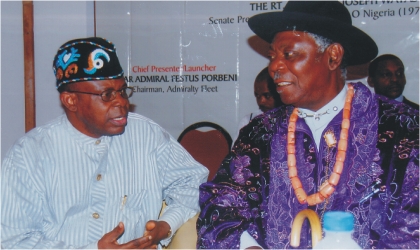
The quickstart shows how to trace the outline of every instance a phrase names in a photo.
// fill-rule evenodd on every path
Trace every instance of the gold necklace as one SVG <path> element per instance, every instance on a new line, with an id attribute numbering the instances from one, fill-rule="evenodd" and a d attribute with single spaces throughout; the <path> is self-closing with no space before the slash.
<path id="1" fill-rule="evenodd" d="M 289 121 L 287 139 L 287 151 L 288 155 L 287 158 L 289 174 L 289 178 L 295 194 L 300 204 L 307 204 L 310 206 L 321 203 L 331 196 L 335 189 L 335 188 L 339 181 L 344 165 L 348 142 L 348 131 L 350 127 L 350 118 L 351 104 L 354 94 L 354 89 L 352 85 L 348 83 L 348 89 L 343 110 L 343 117 L 341 127 L 340 138 L 338 144 L 338 149 L 336 157 L 336 161 L 334 165 L 333 170 L 327 181 L 322 184 L 319 191 L 308 196 L 302 186 L 302 184 L 298 176 L 296 164 L 296 157 L 295 136 L 296 122 L 298 118 L 298 108 L 294 109 L 290 117 Z M 325 138 L 328 145 L 335 142 L 330 138 Z"/>

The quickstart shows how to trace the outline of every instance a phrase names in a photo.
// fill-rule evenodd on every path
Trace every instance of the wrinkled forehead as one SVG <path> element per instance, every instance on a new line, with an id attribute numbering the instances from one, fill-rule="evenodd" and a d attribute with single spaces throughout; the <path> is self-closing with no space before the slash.
<path id="1" fill-rule="evenodd" d="M 255 81 L 254 84 L 254 91 L 258 90 L 257 89 L 261 91 L 261 90 L 265 90 L 268 91 L 268 85 L 267 80 L 258 80 L 260 81 Z"/>

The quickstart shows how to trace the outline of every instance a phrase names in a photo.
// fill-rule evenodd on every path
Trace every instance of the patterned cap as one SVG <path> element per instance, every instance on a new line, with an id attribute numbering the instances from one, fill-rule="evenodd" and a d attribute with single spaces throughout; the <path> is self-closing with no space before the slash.
<path id="1" fill-rule="evenodd" d="M 83 81 L 115 79 L 123 77 L 123 71 L 118 59 L 115 46 L 110 41 L 97 37 L 92 37 L 88 38 L 76 39 L 67 42 L 60 47 L 54 59 L 53 66 L 53 70 L 56 77 L 57 90 L 61 85 Z"/>

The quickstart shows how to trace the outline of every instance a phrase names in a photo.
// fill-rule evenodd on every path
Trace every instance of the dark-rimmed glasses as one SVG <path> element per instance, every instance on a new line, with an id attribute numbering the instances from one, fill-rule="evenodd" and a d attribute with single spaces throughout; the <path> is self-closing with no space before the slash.
<path id="1" fill-rule="evenodd" d="M 99 93 L 94 93 L 78 91 L 72 91 L 70 90 L 65 92 L 74 93 L 87 94 L 101 96 L 101 98 L 104 102 L 108 102 L 114 100 L 116 97 L 117 91 L 123 98 L 127 99 L 131 97 L 134 91 L 134 88 L 132 87 L 123 87 L 122 89 L 118 90 L 114 90 L 112 89 L 106 90 L 98 94 Z"/>

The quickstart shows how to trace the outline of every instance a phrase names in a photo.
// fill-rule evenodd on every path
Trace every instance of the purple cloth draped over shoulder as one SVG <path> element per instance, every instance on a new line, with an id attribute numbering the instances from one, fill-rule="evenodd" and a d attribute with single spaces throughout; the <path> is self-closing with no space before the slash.
<path id="1" fill-rule="evenodd" d="M 197 248 L 211 248 L 216 249 L 239 248 L 241 234 L 246 230 L 262 247 L 279 249 L 290 248 L 290 236 L 292 222 L 297 213 L 306 208 L 313 209 L 321 218 L 325 211 L 339 210 L 351 212 L 355 218 L 355 228 L 352 236 L 362 248 L 419 248 L 419 148 L 418 111 L 402 103 L 396 102 L 371 93 L 369 89 L 361 83 L 354 83 L 355 93 L 352 104 L 347 154 L 342 175 L 335 191 L 328 201 L 311 207 L 299 203 L 295 196 L 288 177 L 286 141 L 288 120 L 293 108 L 292 106 L 284 106 L 265 113 L 255 119 L 242 129 L 232 151 L 223 161 L 220 168 L 212 181 L 202 184 L 200 188 L 200 199 L 201 213 L 197 222 L 198 241 Z M 296 153 L 298 174 L 308 195 L 317 192 L 333 168 L 337 151 L 336 147 L 329 149 L 323 139 L 318 150 L 310 130 L 303 119 L 299 118 L 296 125 Z M 338 140 L 341 128 L 342 111 L 327 125 L 325 131 L 332 131 Z M 302 228 L 300 248 L 311 248 L 310 226 L 306 221 Z M 360 201 L 372 192 L 371 184 L 378 180 L 382 183 L 374 187 L 383 187 L 380 191 L 364 201 Z"/>

